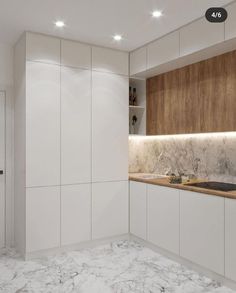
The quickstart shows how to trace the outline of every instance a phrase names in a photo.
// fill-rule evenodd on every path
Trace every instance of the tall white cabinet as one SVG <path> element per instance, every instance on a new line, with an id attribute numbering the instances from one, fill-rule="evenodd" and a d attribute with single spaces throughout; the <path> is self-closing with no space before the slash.
<path id="1" fill-rule="evenodd" d="M 128 232 L 128 100 L 128 53 L 104 48 L 94 47 L 81 43 L 33 33 L 25 33 L 15 47 L 15 62 L 16 66 L 15 75 L 16 86 L 15 91 L 15 125 L 16 129 L 15 140 L 15 222 L 15 235 L 17 249 L 25 255 L 41 250 L 57 248 L 66 245 L 72 245 L 95 239 L 119 235 Z M 102 214 L 105 220 L 91 221 Z M 97 184 L 102 184 L 102 189 L 96 189 Z M 113 222 L 109 220 L 114 216 L 114 211 L 116 215 Z"/>

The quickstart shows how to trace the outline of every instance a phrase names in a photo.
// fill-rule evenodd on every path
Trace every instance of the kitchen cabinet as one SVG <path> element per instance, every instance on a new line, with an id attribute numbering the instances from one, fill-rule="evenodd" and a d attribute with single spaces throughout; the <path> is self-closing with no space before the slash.
<path id="1" fill-rule="evenodd" d="M 90 69 L 91 67 L 91 46 L 87 45 L 77 42 L 66 40 L 61 40 L 61 65 L 74 67 L 81 68 Z"/>
<path id="2" fill-rule="evenodd" d="M 230 279 L 234 281 L 236 281 L 236 253 L 235 249 L 236 245 L 236 200 L 234 199 L 227 199 L 226 197 L 225 202 L 225 276 Z"/>
<path id="3" fill-rule="evenodd" d="M 113 182 L 93 183 L 92 186 L 92 239 L 98 239 L 121 235 L 128 233 L 128 181 L 122 181 L 120 182 Z"/>
<path id="4" fill-rule="evenodd" d="M 60 186 L 52 187 L 28 188 L 26 190 L 26 253 L 28 253 L 45 249 L 56 248 L 60 246 Z"/>
<path id="5" fill-rule="evenodd" d="M 94 71 L 92 74 L 92 153 L 92 182 L 111 181 L 115 181 L 128 180 L 128 91 L 129 87 L 128 82 L 128 78 L 124 76 Z"/>
<path id="6" fill-rule="evenodd" d="M 61 245 L 69 245 L 91 240 L 91 184 L 80 184 L 78 185 L 69 185 L 61 187 Z"/>
<path id="7" fill-rule="evenodd" d="M 147 216 L 147 196 L 146 191 L 147 185 L 144 183 L 130 181 L 130 233 L 141 238 L 146 240 L 147 226 L 146 228 L 147 220 L 146 222 Z"/>
<path id="8" fill-rule="evenodd" d="M 26 76 L 27 80 L 26 89 L 26 168 L 26 187 L 38 186 L 36 187 L 43 186 L 60 185 L 60 67 L 56 65 L 42 63 L 40 62 L 27 62 L 26 67 Z"/>
<path id="9" fill-rule="evenodd" d="M 227 40 L 231 39 L 236 38 L 236 16 L 235 18 L 236 12 L 236 2 L 234 2 L 226 7 L 226 9 L 228 13 L 228 17 L 225 22 L 225 40 Z"/>
<path id="10" fill-rule="evenodd" d="M 37 61 L 47 63 L 57 64 L 60 65 L 60 39 L 54 37 L 48 36 L 41 34 L 36 34 L 27 32 L 26 35 L 26 60 L 33 61 Z"/>
<path id="11" fill-rule="evenodd" d="M 61 69 L 61 184 L 71 184 L 91 182 L 91 71 L 62 66 Z"/>
<path id="12" fill-rule="evenodd" d="M 148 210 L 147 221 L 147 239 L 152 243 L 175 254 L 179 254 L 179 190 L 176 189 L 159 186 L 149 184 L 147 187 L 147 206 Z"/>
<path id="13" fill-rule="evenodd" d="M 128 70 L 128 53 L 116 50 L 114 50 L 106 48 L 96 47 L 92 47 L 92 70 L 106 72 L 118 74 L 127 75 L 127 77 L 129 73 Z"/>
<path id="14" fill-rule="evenodd" d="M 214 45 L 221 42 L 224 42 L 224 23 L 211 23 L 207 21 L 204 17 L 188 25 L 187 25 L 180 29 L 180 56 L 188 55 L 206 48 Z"/>
<path id="15" fill-rule="evenodd" d="M 137 74 L 135 73 L 140 73 L 146 70 L 147 68 L 147 47 L 145 46 L 146 47 L 142 47 L 136 50 L 131 52 L 130 55 L 130 74 L 131 76 Z"/>
<path id="16" fill-rule="evenodd" d="M 224 198 L 210 195 L 201 194 L 189 191 L 180 191 L 180 255 L 185 258 L 210 270 L 222 275 L 224 274 Z"/>
<path id="17" fill-rule="evenodd" d="M 161 64 L 163 64 L 176 59 L 179 58 L 179 31 L 175 31 L 175 32 L 169 34 L 151 43 L 147 46 L 147 69 L 150 69 Z"/>

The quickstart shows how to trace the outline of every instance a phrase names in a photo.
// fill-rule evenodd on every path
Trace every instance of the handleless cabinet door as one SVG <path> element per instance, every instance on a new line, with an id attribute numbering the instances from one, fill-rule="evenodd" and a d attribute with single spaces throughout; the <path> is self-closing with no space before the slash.
<path id="1" fill-rule="evenodd" d="M 122 181 L 120 182 L 110 182 L 96 183 L 92 184 L 92 239 L 98 239 L 121 235 L 128 233 L 128 181 Z"/>
<path id="2" fill-rule="evenodd" d="M 224 23 L 212 23 L 208 22 L 205 18 L 202 18 L 180 29 L 180 56 L 184 56 L 196 52 L 224 41 Z"/>
<path id="3" fill-rule="evenodd" d="M 93 72 L 92 75 L 92 182 L 111 181 L 119 181 L 128 179 L 128 97 L 128 78 L 126 77 L 113 74 L 98 72 Z"/>
<path id="4" fill-rule="evenodd" d="M 87 70 L 83 70 L 67 67 L 61 67 L 61 180 L 62 184 L 86 183 L 91 181 L 91 71 Z"/>
<path id="5" fill-rule="evenodd" d="M 236 228 L 236 200 L 234 199 L 225 199 L 225 276 L 230 279 L 231 279 L 236 282 Z"/>
<path id="6" fill-rule="evenodd" d="M 226 7 L 226 9 L 228 13 L 228 17 L 225 22 L 225 39 L 228 40 L 234 38 L 236 38 L 236 2 L 234 2 Z"/>
<path id="7" fill-rule="evenodd" d="M 181 256 L 202 266 L 222 275 L 224 274 L 224 198 L 222 197 L 213 196 L 189 191 L 180 191 L 180 252 Z"/>
<path id="8" fill-rule="evenodd" d="M 60 185 L 60 67 L 56 65 L 47 64 L 36 62 L 27 62 L 26 71 L 26 139 L 26 187 L 37 186 L 43 186 Z"/>
<path id="9" fill-rule="evenodd" d="M 141 238 L 146 240 L 146 228 L 147 220 L 146 222 L 147 214 L 147 202 L 146 187 L 147 185 L 145 183 L 130 181 L 130 233 Z"/>
<path id="10" fill-rule="evenodd" d="M 61 187 L 61 245 L 70 245 L 82 242 L 91 240 L 91 184 L 80 184 L 78 185 L 69 185 Z"/>
<path id="11" fill-rule="evenodd" d="M 140 48 L 130 53 L 130 75 L 134 75 L 142 72 L 146 70 L 147 68 L 147 46 Z"/>
<path id="12" fill-rule="evenodd" d="M 174 253 L 178 255 L 179 253 L 179 190 L 176 189 L 158 186 L 147 184 L 148 220 L 148 240 L 154 244 L 162 248 Z"/>

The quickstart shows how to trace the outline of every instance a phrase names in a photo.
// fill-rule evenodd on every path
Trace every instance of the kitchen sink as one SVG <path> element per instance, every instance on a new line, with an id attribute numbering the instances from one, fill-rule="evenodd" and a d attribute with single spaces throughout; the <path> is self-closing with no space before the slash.
<path id="1" fill-rule="evenodd" d="M 209 189 L 213 190 L 226 191 L 224 192 L 236 190 L 236 184 L 226 183 L 220 182 L 211 181 L 207 182 L 203 182 L 191 183 L 185 184 L 189 186 L 193 186 L 195 187 Z"/>

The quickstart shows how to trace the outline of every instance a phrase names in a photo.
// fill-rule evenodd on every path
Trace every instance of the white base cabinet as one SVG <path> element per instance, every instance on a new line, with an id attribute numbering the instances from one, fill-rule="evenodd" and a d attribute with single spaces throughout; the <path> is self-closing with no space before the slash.
<path id="1" fill-rule="evenodd" d="M 128 233 L 128 181 L 122 181 L 120 182 L 112 182 L 96 183 L 92 184 L 92 239 L 106 238 L 114 236 Z"/>
<path id="2" fill-rule="evenodd" d="M 61 245 L 70 245 L 91 240 L 91 184 L 81 184 L 79 185 L 70 185 L 61 187 Z"/>
<path id="3" fill-rule="evenodd" d="M 236 200 L 234 199 L 225 199 L 225 276 L 230 279 L 234 281 L 236 281 Z"/>
<path id="4" fill-rule="evenodd" d="M 59 186 L 55 187 L 51 187 L 29 188 L 26 189 L 26 253 L 43 250 L 45 249 L 56 248 L 60 246 L 60 187 Z"/>
<path id="5" fill-rule="evenodd" d="M 146 240 L 147 226 L 146 228 L 147 222 L 147 198 L 146 189 L 147 185 L 144 183 L 130 181 L 130 233 L 136 236 L 145 240 Z"/>
<path id="6" fill-rule="evenodd" d="M 147 187 L 148 215 L 147 217 L 148 221 L 147 228 L 148 226 L 148 241 L 158 246 L 176 254 L 179 254 L 179 190 L 171 188 L 163 187 L 149 184 Z"/>
<path id="7" fill-rule="evenodd" d="M 187 259 L 211 270 L 219 274 L 224 275 L 224 198 L 222 197 L 213 196 L 189 191 L 180 191 L 180 255 Z"/>

